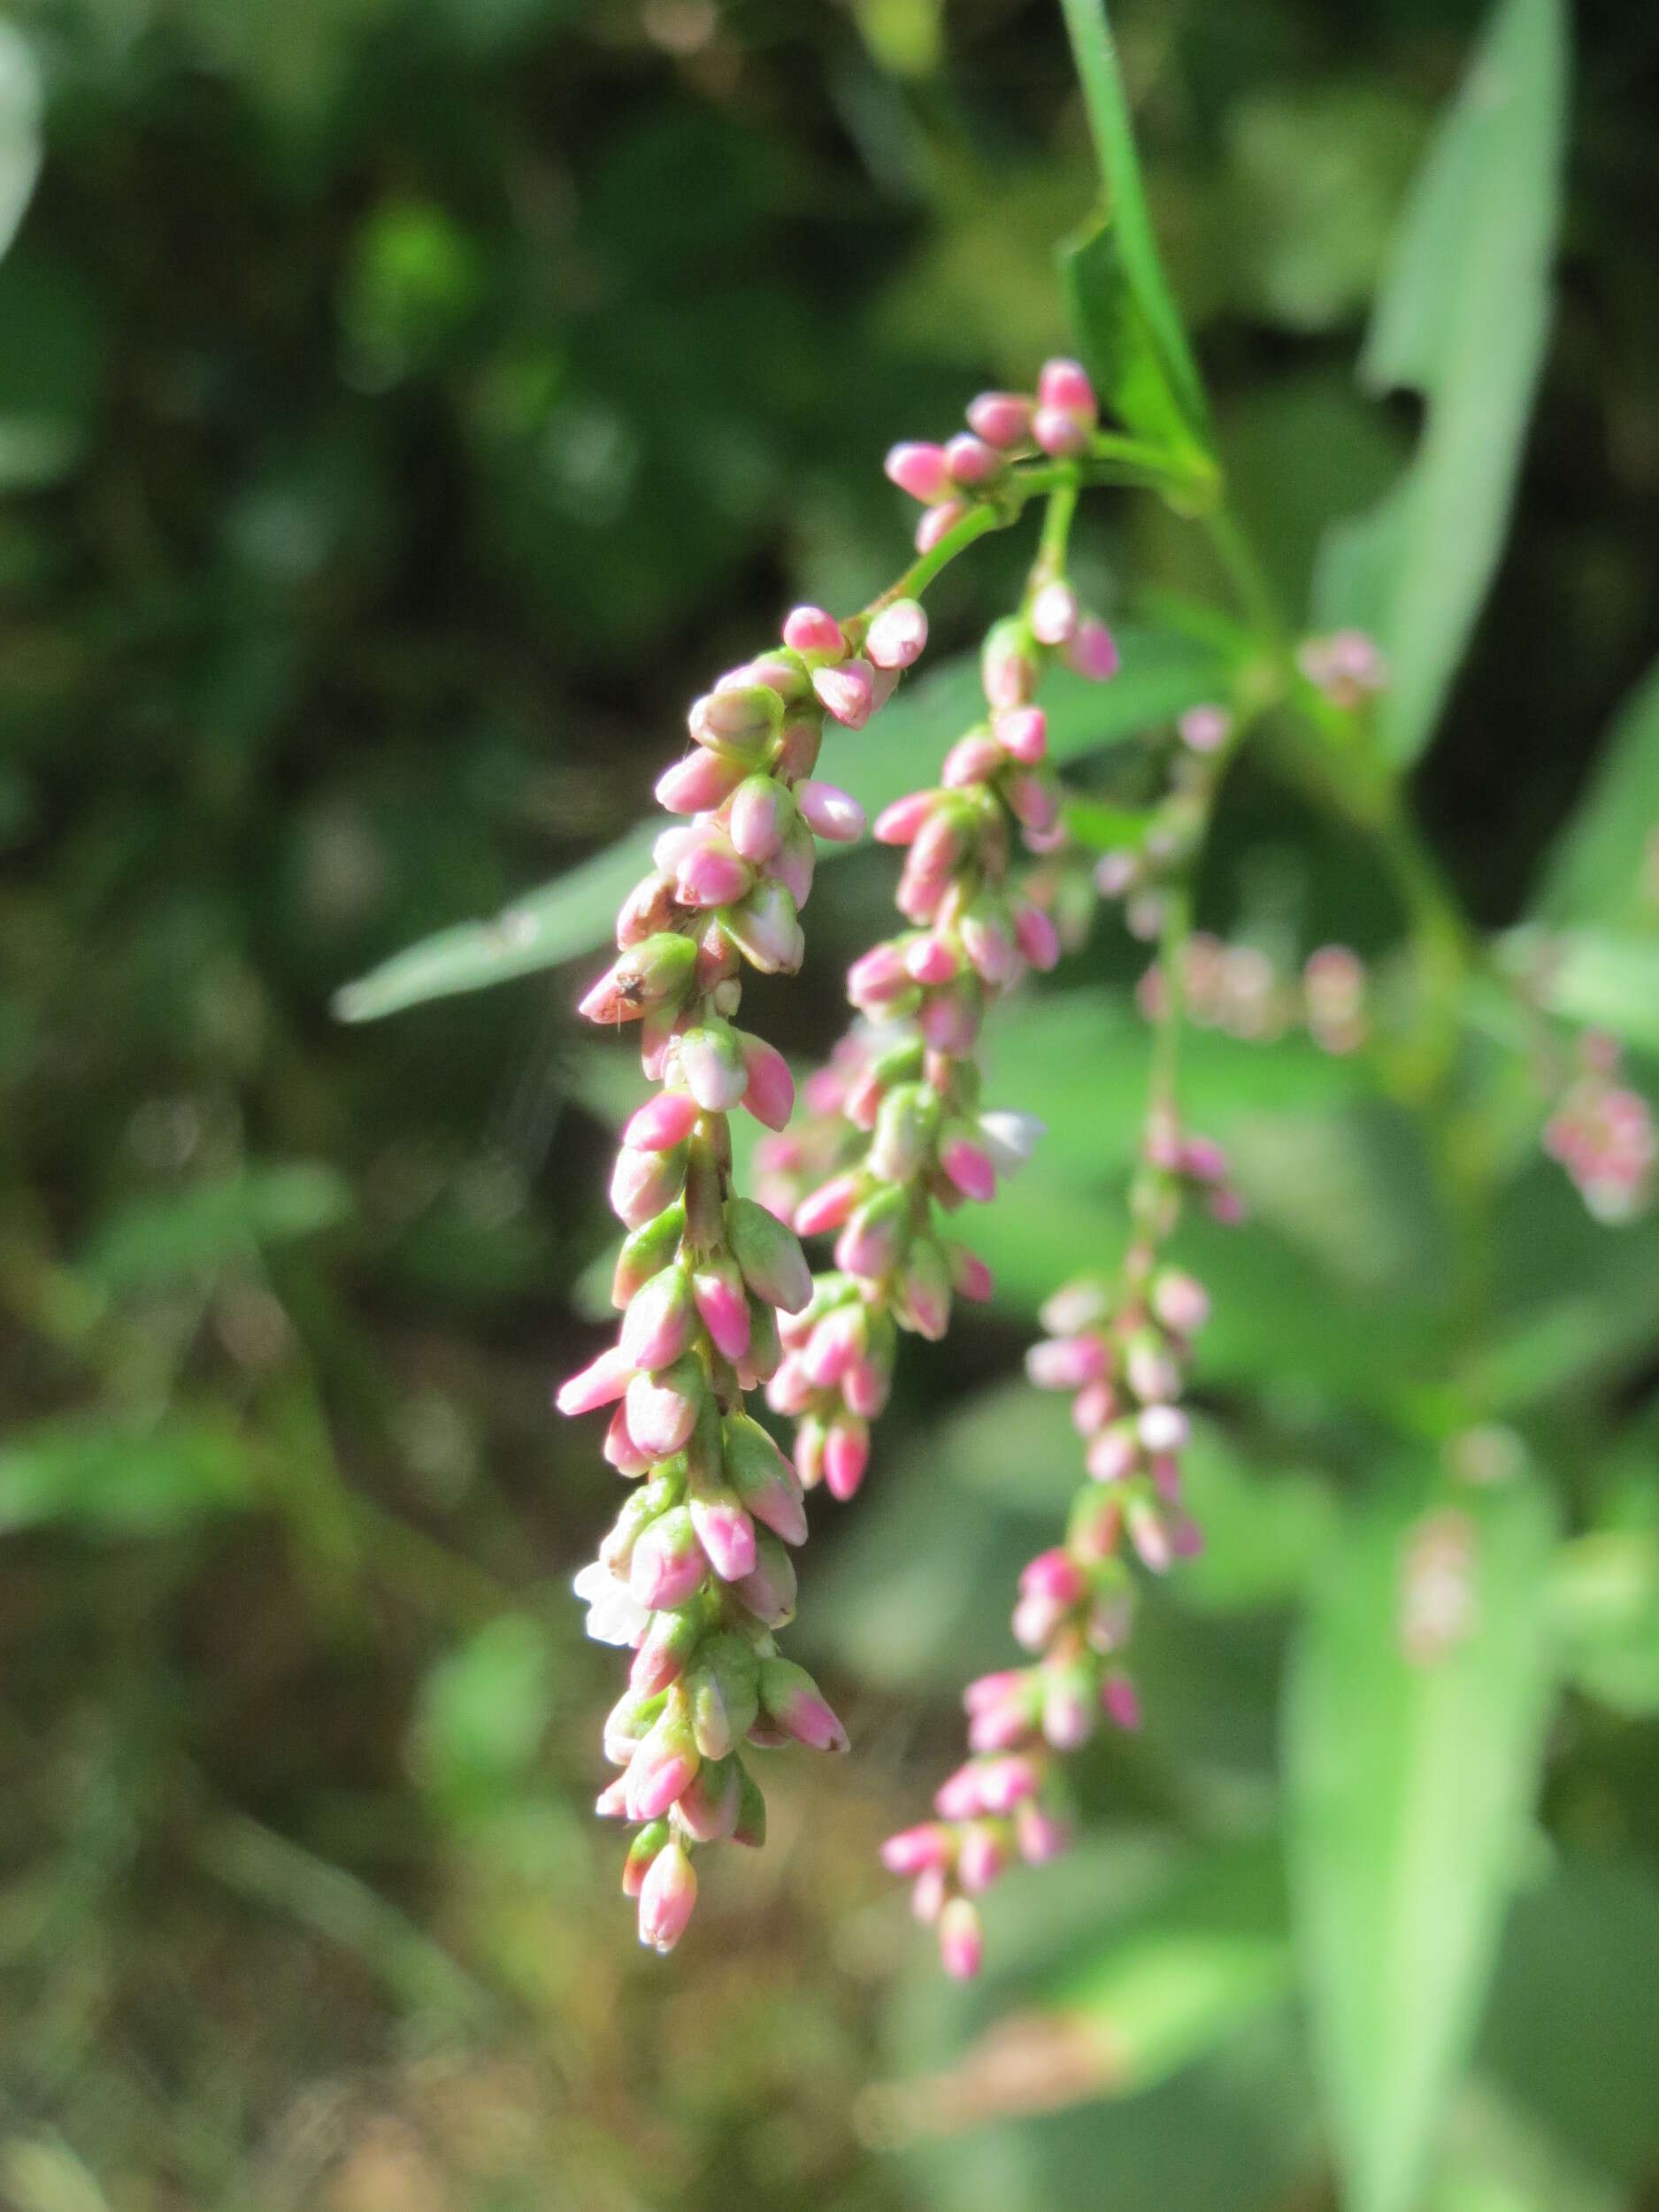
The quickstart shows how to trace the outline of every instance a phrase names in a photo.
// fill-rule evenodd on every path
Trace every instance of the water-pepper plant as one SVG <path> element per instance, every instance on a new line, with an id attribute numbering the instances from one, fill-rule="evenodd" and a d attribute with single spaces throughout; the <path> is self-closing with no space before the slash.
<path id="1" fill-rule="evenodd" d="M 1044 1986 L 1016 2065 L 981 2055 L 881 2108 L 901 2134 L 978 2093 L 1012 2108 L 1156 2079 L 1302 1994 L 1346 2204 L 1391 2212 L 1423 2203 L 1482 2014 L 1512 1895 L 1542 1839 L 1552 1719 L 1568 1689 L 1640 1713 L 1659 1703 L 1659 1599 L 1652 1456 L 1606 1386 L 1639 1371 L 1654 1342 L 1652 1055 L 1659 1048 L 1659 698 L 1635 701 L 1522 926 L 1488 935 L 1463 908 L 1415 823 L 1412 789 L 1498 563 L 1549 322 L 1563 138 L 1564 27 L 1556 0 L 1502 0 L 1408 196 L 1360 366 L 1367 389 L 1418 396 L 1417 449 L 1379 505 L 1328 518 L 1309 603 L 1289 604 L 1236 511 L 1204 387 L 1148 211 L 1119 60 L 1100 0 L 1063 0 L 1100 174 L 1099 206 L 1056 256 L 1074 350 L 1033 365 L 1028 389 L 966 393 L 962 426 L 891 445 L 885 472 L 918 511 L 911 558 L 863 606 L 797 606 L 691 705 L 656 788 L 667 818 L 490 924 L 446 932 L 347 989 L 340 1010 L 355 1019 L 589 955 L 614 914 L 614 956 L 585 973 L 579 1010 L 617 1052 L 636 1046 L 650 1094 L 627 1114 L 613 1169 L 615 1333 L 556 1396 L 628 1486 L 596 1560 L 575 1578 L 590 1635 L 632 1655 L 604 1732 L 600 1814 L 625 1824 L 621 1884 L 656 1951 L 681 1940 L 718 1845 L 764 1846 L 767 1764 L 787 1743 L 858 1757 L 860 1743 L 789 1648 L 815 1494 L 872 1514 L 915 1479 L 882 1424 L 897 1371 L 946 1336 L 964 1303 L 1028 1323 L 1028 1389 L 1064 1394 L 1073 1437 L 999 1399 L 1011 1448 L 999 1479 L 1058 1509 L 1015 1587 L 1005 1659 L 963 1685 L 967 1757 L 950 1772 L 904 1774 L 918 1815 L 882 1847 L 954 1978 L 995 1960 L 1002 1874 L 1056 1859 L 1083 1824 L 1071 1775 L 1091 1739 L 1141 1729 L 1136 1630 L 1149 1584 L 1208 1575 L 1212 1603 L 1294 1608 L 1275 1782 L 1265 1799 L 1193 1812 L 1195 1874 L 1158 1924 Z M 1387 888 L 1387 926 L 1368 949 L 1228 927 L 1208 871 L 1246 765 L 1280 792 L 1288 821 L 1323 817 Z M 817 868 L 866 837 L 898 853 L 895 927 L 851 962 L 846 1034 L 803 1080 L 744 1007 L 752 979 L 796 973 Z M 1214 589 L 1090 605 L 1071 557 L 1080 515 L 1147 502 L 1198 544 Z M 1003 533 L 1025 547 L 1025 580 L 964 663 L 928 672 L 930 588 Z M 1619 1294 L 1598 1305 L 1522 1236 L 1547 1154 L 1598 1235 L 1635 1240 Z M 1283 1098 L 1342 1102 L 1286 1154 L 1207 1125 L 1217 1040 Z M 1349 1288 L 1405 1278 L 1405 1325 L 1372 1342 L 1363 1295 L 1309 1311 L 1294 1247 L 1326 1255 Z M 1101 943 L 1138 948 L 1133 1020 L 1085 980 Z M 1303 1471 L 1290 1484 L 1258 1469 L 1290 1440 Z M 943 1501 L 923 1542 L 947 1555 L 959 1533 Z"/>

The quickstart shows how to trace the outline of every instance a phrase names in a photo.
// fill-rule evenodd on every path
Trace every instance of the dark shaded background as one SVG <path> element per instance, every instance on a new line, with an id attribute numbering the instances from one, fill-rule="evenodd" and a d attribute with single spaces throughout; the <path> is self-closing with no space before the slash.
<path id="1" fill-rule="evenodd" d="M 891 438 L 937 433 L 983 383 L 1021 380 L 1061 337 L 1049 250 L 1088 207 L 1091 173 L 1056 10 L 1004 1 L 559 5 L 557 0 L 66 0 L 23 9 L 49 91 L 45 171 L 0 280 L 0 1327 L 7 1422 L 83 1413 L 73 1443 L 1 1460 L 0 2196 L 34 2206 L 901 2205 L 936 2185 L 862 2149 L 849 2114 L 871 2072 L 893 1919 L 869 1847 L 949 1744 L 951 1655 L 909 1696 L 831 1654 L 861 1751 L 850 1774 L 789 1770 L 764 1861 L 726 1875 L 673 1969 L 636 1962 L 605 1835 L 585 1818 L 609 1671 L 563 1590 L 611 1502 L 589 1438 L 555 1431 L 546 1391 L 591 1340 L 570 1285 L 604 1248 L 603 1135 L 560 975 L 346 1032 L 327 1013 L 334 987 L 401 943 L 549 877 L 641 814 L 688 698 L 802 596 L 852 604 L 899 566 L 908 523 L 879 467 Z M 1354 393 L 1351 362 L 1391 217 L 1478 15 L 1462 5 L 1176 0 L 1121 11 L 1157 218 L 1213 388 L 1240 501 L 1294 593 L 1321 522 L 1370 501 L 1413 427 Z M 1618 700 L 1654 654 L 1659 594 L 1659 12 L 1582 6 L 1561 308 L 1509 552 L 1418 795 L 1429 833 L 1482 922 L 1507 922 Z M 764 1026 L 804 1053 L 835 1033 L 841 966 L 882 911 L 887 872 L 860 859 L 822 892 L 803 987 L 765 997 Z M 1168 520 L 1121 503 L 1087 526 L 1083 569 L 1109 604 L 1193 572 Z M 994 1325 L 906 1370 L 898 1435 L 1016 1347 Z M 1240 781 L 1210 893 L 1225 919 L 1254 845 L 1286 834 L 1281 795 Z M 934 635 L 964 643 L 1023 557 L 1000 542 L 941 587 Z M 1324 918 L 1365 939 L 1363 886 Z M 1134 1769 L 1110 1793 L 1156 1805 L 1158 1778 Z"/>

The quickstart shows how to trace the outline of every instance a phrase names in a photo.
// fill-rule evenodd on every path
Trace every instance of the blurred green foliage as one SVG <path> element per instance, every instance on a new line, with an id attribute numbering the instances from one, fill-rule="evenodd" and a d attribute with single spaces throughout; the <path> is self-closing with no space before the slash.
<path id="1" fill-rule="evenodd" d="M 995 1927 L 991 1978 L 965 1998 L 911 1946 L 875 1837 L 913 1813 L 954 1743 L 963 1674 L 1005 1653 L 1005 1591 L 1073 1473 L 1066 1425 L 1014 1379 L 1035 1302 L 1083 1258 L 1110 1256 L 1143 1079 L 1142 1035 L 1114 926 L 990 1042 L 992 1084 L 1050 1125 L 1027 1179 L 984 1217 L 1002 1303 L 930 1357 L 916 1357 L 853 1511 L 817 1517 L 799 1633 L 851 1722 L 857 1755 L 833 1778 L 782 1762 L 758 1863 L 720 1870 L 672 1969 L 633 1957 L 612 1839 L 590 1825 L 608 1668 L 583 1642 L 567 1576 L 607 1513 L 608 1473 L 548 1417 L 550 1379 L 589 1340 L 571 1286 L 603 1259 L 607 1126 L 635 1094 L 568 1011 L 570 976 L 456 998 L 373 1029 L 330 1019 L 336 988 L 436 928 L 491 975 L 573 957 L 599 941 L 615 866 L 603 856 L 644 812 L 686 701 L 797 597 L 855 603 L 896 569 L 905 526 L 878 458 L 1064 334 L 1053 242 L 1089 213 L 1093 169 L 1057 11 L 1037 0 L 27 0 L 0 32 L 0 2197 L 24 2211 L 323 2206 L 1322 2206 L 1334 2170 L 1321 2081 L 1371 2177 L 1359 2207 L 1647 2212 L 1659 2191 L 1659 1237 L 1594 1225 L 1536 1147 L 1535 1102 L 1495 987 L 1484 1056 L 1427 1137 L 1403 1059 L 1194 1039 L 1185 1079 L 1193 1118 L 1233 1148 L 1252 1225 L 1191 1246 L 1216 1299 L 1193 1472 L 1211 1549 L 1148 1606 L 1137 1655 L 1147 1734 L 1087 1763 L 1097 1837 L 1041 1880 L 1013 1879 Z M 1593 0 L 1577 12 L 1562 249 L 1544 342 L 1548 177 L 1459 189 L 1454 158 L 1412 188 L 1437 113 L 1455 96 L 1481 11 L 1377 0 L 1125 0 L 1119 25 L 1154 213 L 1213 396 L 1234 496 L 1297 607 L 1365 606 L 1414 676 L 1391 733 L 1455 884 L 1519 965 L 1527 926 L 1567 933 L 1553 1003 L 1628 1041 L 1653 1094 L 1659 971 L 1641 864 L 1659 791 L 1659 58 L 1651 11 Z M 1529 1471 L 1476 1512 L 1516 1525 L 1484 1555 L 1481 1634 L 1444 1678 L 1407 1675 L 1388 1637 L 1391 1425 L 1432 1457 L 1448 1402 L 1524 1431 Z M 1270 772 L 1233 784 L 1202 890 L 1205 921 L 1293 953 L 1335 935 L 1384 954 L 1398 933 L 1371 854 Z M 1155 595 L 1210 588 L 1209 557 L 1148 503 L 1100 502 L 1079 534 L 1079 578 L 1144 639 L 1075 757 L 1170 715 L 1203 672 L 1171 649 Z M 878 856 L 825 871 L 801 987 L 765 999 L 765 1025 L 803 1060 L 840 1020 L 839 970 L 882 925 L 891 872 Z M 918 684 L 846 780 L 876 794 L 921 779 L 953 731 L 964 680 Z M 1448 1318 L 1469 1226 L 1440 1164 L 1474 1149 L 1494 1195 L 1473 1241 L 1488 1280 L 1478 1333 L 1451 1348 Z M 1382 515 L 1419 549 L 1403 571 L 1427 615 L 1332 555 L 1332 525 Z M 942 658 L 1018 573 L 1023 548 L 988 544 L 941 584 Z M 1565 1685 L 1546 1740 L 1516 1615 L 1548 1622 Z M 1407 303 L 1414 255 L 1448 296 L 1431 330 Z M 1548 11 L 1512 4 L 1507 36 L 1548 40 Z"/>

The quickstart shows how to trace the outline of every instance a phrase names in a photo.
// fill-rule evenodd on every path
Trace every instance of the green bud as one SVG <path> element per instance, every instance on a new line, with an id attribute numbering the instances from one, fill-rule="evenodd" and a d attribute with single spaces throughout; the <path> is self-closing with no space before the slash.
<path id="1" fill-rule="evenodd" d="M 759 1708 L 759 1668 L 751 1647 L 737 1635 L 723 1634 L 707 1640 L 683 1680 L 698 1752 L 705 1758 L 724 1759 L 752 1724 Z"/>

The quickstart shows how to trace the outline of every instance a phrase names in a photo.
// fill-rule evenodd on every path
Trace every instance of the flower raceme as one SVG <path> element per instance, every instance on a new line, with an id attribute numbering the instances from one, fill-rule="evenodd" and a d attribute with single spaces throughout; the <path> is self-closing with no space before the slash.
<path id="1" fill-rule="evenodd" d="M 1042 1311 L 1049 1335 L 1028 1352 L 1027 1371 L 1037 1386 L 1070 1391 L 1089 1479 L 1073 1502 L 1063 1542 L 1033 1558 L 1021 1575 L 1011 1632 L 1031 1662 L 979 1678 L 964 1692 L 970 1757 L 935 1793 L 934 1818 L 889 1838 L 882 1852 L 888 1870 L 912 1880 L 915 1914 L 935 1926 L 946 1971 L 961 1978 L 978 1972 L 983 1947 L 976 1899 L 1013 1863 L 1041 1863 L 1065 1848 L 1072 1824 L 1062 1759 L 1092 1738 L 1102 1720 L 1125 1730 L 1139 1726 L 1139 1701 L 1124 1664 L 1136 1599 L 1126 1553 L 1158 1574 L 1202 1540 L 1181 1504 L 1180 1455 L 1189 1428 L 1180 1400 L 1193 1338 L 1209 1315 L 1203 1286 L 1158 1258 L 1186 1194 L 1201 1194 L 1220 1219 L 1238 1218 L 1223 1155 L 1205 1140 L 1182 1137 L 1166 1113 L 1152 1116 L 1133 1196 L 1136 1232 L 1115 1284 L 1087 1279 L 1057 1292 Z"/>
<path id="2" fill-rule="evenodd" d="M 693 749 L 658 780 L 658 800 L 687 820 L 657 840 L 649 872 L 624 902 L 617 929 L 618 957 L 580 1002 L 599 1025 L 639 1024 L 644 1071 L 662 1087 L 626 1124 L 611 1183 L 611 1202 L 628 1232 L 614 1272 L 613 1302 L 623 1313 L 618 1340 L 557 1393 L 567 1415 L 611 1409 L 603 1450 L 619 1474 L 637 1483 L 576 1590 L 588 1605 L 588 1633 L 634 1650 L 627 1692 L 608 1718 L 604 1748 L 622 1774 L 599 1798 L 599 1810 L 637 1824 L 623 1870 L 625 1893 L 638 1899 L 641 1941 L 664 1952 L 680 1939 L 695 1901 L 695 1848 L 715 1839 L 762 1840 L 764 1803 L 739 1747 L 799 1740 L 818 1749 L 845 1749 L 846 1734 L 810 1677 L 779 1653 L 775 1633 L 793 1615 L 796 1587 L 789 1553 L 807 1533 L 795 1471 L 742 1404 L 780 1360 L 779 1316 L 804 1309 L 812 1284 L 794 1233 L 733 1187 L 729 1115 L 740 1107 L 772 1130 L 789 1120 L 795 1092 L 787 1065 L 772 1044 L 736 1025 L 744 970 L 794 972 L 803 953 L 799 915 L 812 886 L 817 837 L 848 841 L 863 833 L 863 812 L 846 793 L 813 777 L 826 719 L 861 727 L 926 644 L 926 613 L 904 597 L 845 629 L 821 609 L 798 608 L 784 624 L 781 648 L 728 673 L 689 712 Z"/>

